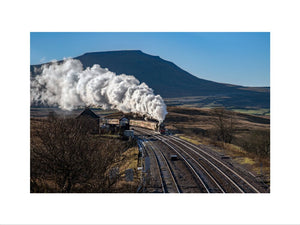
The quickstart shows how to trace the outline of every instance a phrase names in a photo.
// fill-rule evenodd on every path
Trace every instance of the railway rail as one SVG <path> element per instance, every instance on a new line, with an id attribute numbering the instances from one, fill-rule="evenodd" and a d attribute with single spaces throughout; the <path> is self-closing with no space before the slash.
<path id="1" fill-rule="evenodd" d="M 170 161 L 169 157 L 165 155 L 175 154 L 173 153 L 179 154 L 182 160 L 184 161 L 180 162 L 182 161 L 177 162 L 177 164 L 182 164 L 176 166 L 181 168 L 180 169 L 185 171 L 177 172 L 177 175 L 175 170 L 175 168 L 170 170 L 174 170 L 175 172 L 172 172 L 173 176 L 174 176 L 174 180 L 176 180 L 176 175 L 180 178 L 177 183 L 182 183 L 177 185 L 183 188 L 178 188 L 179 190 L 182 189 L 183 192 L 201 192 L 210 193 L 211 189 L 207 186 L 203 180 L 202 176 L 197 172 L 194 165 L 187 160 L 186 160 L 184 156 L 170 145 L 171 144 L 165 143 L 161 143 L 156 146 L 150 141 L 146 142 L 148 143 L 152 146 L 152 150 L 154 153 L 157 152 L 156 155 L 159 154 L 165 159 L 165 161 L 169 166 L 169 168 L 173 167 L 171 166 L 172 162 L 167 162 Z M 152 135 L 143 131 L 142 130 L 143 134 Z M 155 139 L 159 140 L 156 136 Z"/>
<path id="2" fill-rule="evenodd" d="M 143 139 L 144 146 L 145 151 L 147 151 L 149 155 L 153 154 L 152 155 L 155 160 L 154 159 L 157 169 L 158 172 L 159 170 L 159 178 L 161 189 L 163 193 L 181 193 L 181 192 L 179 188 L 173 172 L 166 158 L 160 150 L 159 149 L 158 154 L 154 149 L 152 143 L 145 139 Z M 146 144 L 145 143 L 149 144 L 148 149 Z"/>
<path id="3" fill-rule="evenodd" d="M 145 185 L 144 183 L 144 192 L 153 192 L 156 193 L 156 192 L 161 193 L 166 193 L 166 191 L 163 183 L 162 176 L 159 164 L 157 158 L 151 161 L 155 161 L 156 168 L 155 170 L 152 166 L 150 169 L 151 173 L 148 171 L 143 171 L 147 173 L 147 177 L 145 178 L 144 176 L 143 180 L 145 184 L 145 181 L 147 184 Z M 143 150 L 143 157 L 151 157 L 151 154 L 149 150 L 147 150 L 147 148 L 143 142 L 143 140 L 140 140 L 140 144 L 139 145 Z M 148 186 L 151 186 L 151 190 L 149 190 Z M 160 174 L 156 175 L 155 171 L 159 173 Z M 145 191 L 145 186 L 147 186 L 146 188 L 147 190 Z M 152 175 L 150 178 L 150 174 Z M 151 185 L 148 184 L 151 183 Z"/>
<path id="4" fill-rule="evenodd" d="M 177 160 L 175 161 L 171 160 L 171 159 L 170 155 L 179 154 L 175 149 L 171 146 L 167 144 L 161 144 L 161 141 L 160 141 L 156 138 L 157 141 L 152 142 L 157 144 L 156 145 L 156 149 L 162 153 L 167 161 L 168 161 L 170 166 L 173 168 L 175 177 L 178 177 L 178 181 L 179 185 L 183 191 L 184 192 L 199 192 L 203 193 L 210 192 L 203 181 L 203 180 L 196 171 L 193 165 L 186 160 Z"/>
<path id="5" fill-rule="evenodd" d="M 161 145 L 166 145 L 176 153 L 187 164 L 185 165 L 189 165 L 190 169 L 194 174 L 199 179 L 206 190 L 205 192 L 230 193 L 260 193 L 259 187 L 256 186 L 250 183 L 250 179 L 244 177 L 236 171 L 234 167 L 226 164 L 212 154 L 191 143 L 173 136 L 165 136 L 155 132 L 141 128 L 137 128 L 138 131 L 142 133 L 155 138 L 160 141 Z"/>
<path id="6" fill-rule="evenodd" d="M 172 182 L 167 182 L 170 184 L 176 184 L 176 187 L 172 186 L 169 188 L 164 188 L 170 191 L 165 191 L 168 193 L 172 192 L 173 193 L 193 193 L 206 192 L 210 192 L 205 186 L 202 180 L 196 172 L 195 172 L 193 167 L 187 162 L 179 161 L 175 162 L 171 160 L 168 156 L 174 151 L 167 145 L 162 145 L 160 141 L 157 144 L 156 137 L 154 142 L 152 135 L 150 138 L 144 133 L 139 135 L 139 140 L 143 140 L 146 146 L 151 146 L 151 152 L 157 157 L 152 157 L 152 170 L 154 166 L 154 162 L 155 160 L 155 165 L 159 164 L 161 169 L 163 165 L 168 165 L 169 174 L 171 174 Z M 152 173 L 157 175 L 159 173 L 151 171 Z M 152 187 L 154 183 L 156 182 L 152 182 Z M 156 163 L 157 159 L 159 163 Z M 153 186 L 152 189 L 156 189 Z M 148 151 L 149 153 L 149 148 Z"/>
<path id="7" fill-rule="evenodd" d="M 225 193 L 224 189 L 221 186 L 205 168 L 187 152 L 175 145 L 171 145 L 171 144 L 167 142 L 166 138 L 163 138 L 163 136 L 155 136 L 155 137 L 174 151 L 183 160 L 200 182 L 202 186 L 203 186 L 205 190 L 203 191 L 202 189 L 202 192 L 213 193 Z M 151 135 L 152 134 L 147 131 L 143 131 L 149 135 Z"/>

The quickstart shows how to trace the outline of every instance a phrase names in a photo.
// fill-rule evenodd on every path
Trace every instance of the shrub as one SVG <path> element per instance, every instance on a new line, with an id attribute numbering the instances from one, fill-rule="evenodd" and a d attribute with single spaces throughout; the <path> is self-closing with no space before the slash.
<path id="1" fill-rule="evenodd" d="M 253 153 L 262 158 L 269 158 L 270 156 L 270 131 L 268 130 L 256 130 L 258 131 L 253 131 L 243 140 L 241 144 L 244 149 L 245 150 L 249 152 Z"/>
<path id="2" fill-rule="evenodd" d="M 84 125 L 81 121 L 74 119 L 65 119 L 52 117 L 43 122 L 38 130 L 32 131 L 31 138 L 31 192 L 110 192 L 110 188 L 117 180 L 117 178 L 113 180 L 109 178 L 108 174 L 111 167 L 119 158 L 122 150 L 124 147 L 120 140 L 112 139 L 103 140 L 97 136 L 89 134 L 89 128 Z"/>

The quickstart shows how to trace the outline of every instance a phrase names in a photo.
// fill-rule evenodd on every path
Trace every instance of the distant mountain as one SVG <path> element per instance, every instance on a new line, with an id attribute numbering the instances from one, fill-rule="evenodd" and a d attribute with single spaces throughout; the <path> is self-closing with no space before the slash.
<path id="1" fill-rule="evenodd" d="M 98 64 L 102 67 L 107 68 L 117 74 L 124 73 L 128 75 L 133 75 L 139 80 L 145 83 L 154 90 L 155 94 L 159 94 L 164 98 L 180 98 L 176 101 L 171 104 L 181 104 L 185 101 L 202 106 L 222 106 L 236 108 L 254 107 L 257 108 L 270 108 L 270 91 L 269 87 L 248 87 L 214 82 L 196 77 L 180 68 L 173 63 L 160 58 L 159 56 L 154 56 L 146 54 L 139 50 L 127 50 L 125 51 L 117 51 L 99 52 L 87 53 L 75 58 L 82 62 L 84 68 L 93 66 L 94 64 Z M 36 75 L 34 67 L 38 68 L 42 65 L 32 65 L 30 68 L 32 76 Z"/>

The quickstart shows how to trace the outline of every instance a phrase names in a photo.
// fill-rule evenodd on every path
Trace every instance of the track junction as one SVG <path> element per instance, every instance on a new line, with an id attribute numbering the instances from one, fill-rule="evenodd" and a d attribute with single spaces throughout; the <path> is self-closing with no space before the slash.
<path id="1" fill-rule="evenodd" d="M 135 136 L 143 153 L 144 164 L 142 192 L 149 193 L 264 193 L 268 190 L 259 179 L 246 171 L 233 165 L 230 160 L 226 159 L 220 154 L 208 148 L 205 149 L 172 135 L 162 135 L 155 131 L 150 130 L 138 127 L 134 127 Z"/>

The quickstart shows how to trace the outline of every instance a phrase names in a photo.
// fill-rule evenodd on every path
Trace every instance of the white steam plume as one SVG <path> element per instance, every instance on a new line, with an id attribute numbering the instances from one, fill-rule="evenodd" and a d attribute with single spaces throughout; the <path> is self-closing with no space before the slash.
<path id="1" fill-rule="evenodd" d="M 125 113 L 130 112 L 136 113 L 148 117 L 158 120 L 160 123 L 164 120 L 167 113 L 166 106 L 160 95 L 154 95 L 153 90 L 144 83 L 140 83 L 135 77 L 123 74 L 117 75 L 107 69 L 102 68 L 96 64 L 83 70 L 83 66 L 79 60 L 70 59 L 66 59 L 62 64 L 54 63 L 50 65 L 43 65 L 41 74 L 36 76 L 31 82 L 31 103 L 40 103 L 54 106 L 58 106 L 62 109 L 67 110 L 71 110 L 81 106 L 87 106 L 89 105 L 101 107 L 105 109 L 117 109 Z"/>

